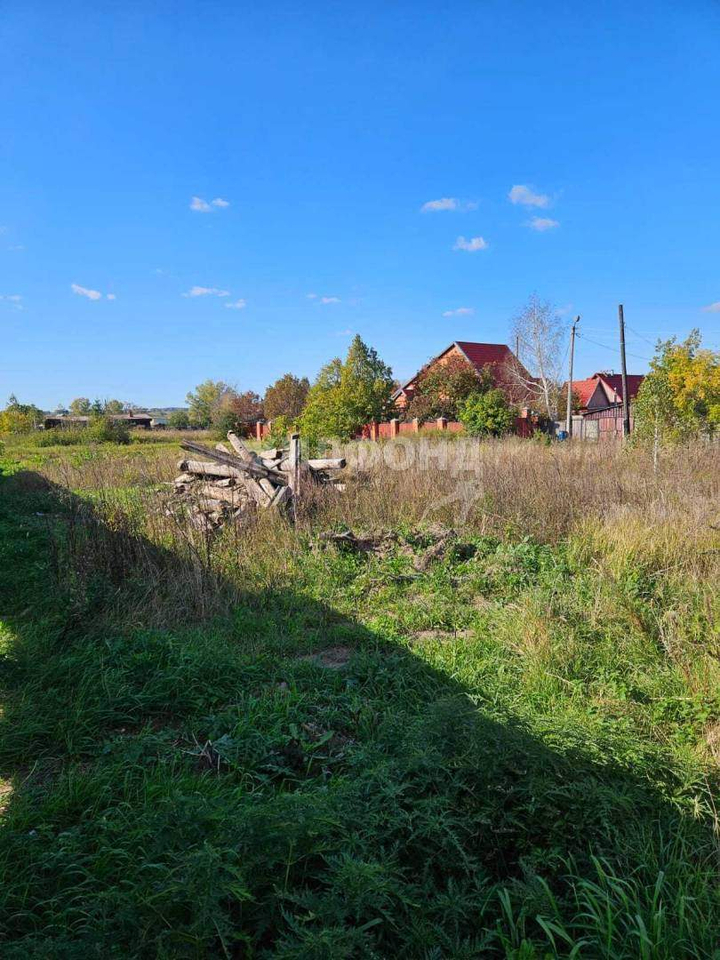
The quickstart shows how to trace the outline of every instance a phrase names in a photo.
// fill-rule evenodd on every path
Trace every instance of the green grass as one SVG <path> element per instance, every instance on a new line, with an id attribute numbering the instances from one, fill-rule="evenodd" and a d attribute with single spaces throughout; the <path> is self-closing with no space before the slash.
<path id="1" fill-rule="evenodd" d="M 422 574 L 412 564 L 427 544 L 419 530 L 405 527 L 382 557 L 313 549 L 311 529 L 280 531 L 267 549 L 246 554 L 231 583 L 215 585 L 233 598 L 215 619 L 193 619 L 164 596 L 164 586 L 191 574 L 180 557 L 157 550 L 152 596 L 132 563 L 102 576 L 84 562 L 100 537 L 126 557 L 123 535 L 76 513 L 77 504 L 22 475 L 0 481 L 0 675 L 4 704 L 0 725 L 0 775 L 8 786 L 0 829 L 0 954 L 5 958 L 198 958 L 205 957 L 356 958 L 720 957 L 719 866 L 705 734 L 720 715 L 717 679 L 718 599 L 692 576 L 666 571 L 663 559 L 631 557 L 586 534 L 552 545 L 469 534 Z M 342 669 L 326 669 L 306 655 L 341 646 L 351 655 Z"/>

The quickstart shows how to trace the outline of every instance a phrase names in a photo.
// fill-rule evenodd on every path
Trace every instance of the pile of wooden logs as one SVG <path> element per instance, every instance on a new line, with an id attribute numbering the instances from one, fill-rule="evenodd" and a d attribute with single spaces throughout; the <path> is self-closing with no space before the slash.
<path id="1" fill-rule="evenodd" d="M 282 510 L 292 517 L 303 484 L 332 484 L 336 490 L 344 490 L 344 484 L 337 482 L 333 472 L 345 467 L 345 459 L 318 459 L 302 460 L 299 435 L 292 435 L 289 448 L 275 448 L 255 453 L 233 432 L 227 434 L 231 449 L 219 443 L 214 449 L 187 439 L 180 444 L 183 449 L 204 459 L 183 459 L 178 464 L 180 473 L 173 483 L 175 506 L 185 506 L 192 525 L 205 532 L 216 530 L 229 520 L 241 520 L 257 509 Z"/>

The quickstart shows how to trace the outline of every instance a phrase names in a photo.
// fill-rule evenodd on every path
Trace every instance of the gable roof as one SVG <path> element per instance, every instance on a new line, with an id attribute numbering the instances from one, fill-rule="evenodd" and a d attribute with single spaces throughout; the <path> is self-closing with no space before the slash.
<path id="1" fill-rule="evenodd" d="M 453 345 L 458 347 L 468 360 L 479 370 L 488 365 L 504 364 L 510 358 L 515 358 L 507 344 L 482 343 L 463 341 L 456 341 Z"/>
<path id="2" fill-rule="evenodd" d="M 481 343 L 466 341 L 453 341 L 448 347 L 423 365 L 417 373 L 395 391 L 392 398 L 396 398 L 417 381 L 427 369 L 443 357 L 453 348 L 457 348 L 470 364 L 480 373 L 485 366 L 503 367 L 508 361 L 522 366 L 510 349 L 506 344 Z"/>
<path id="3" fill-rule="evenodd" d="M 608 405 L 622 403 L 622 374 L 613 374 L 602 372 L 598 372 L 583 380 L 572 381 L 572 389 L 578 398 L 581 407 L 587 407 L 599 384 L 601 384 L 607 399 Z M 629 399 L 634 400 L 644 379 L 644 375 L 627 374 L 627 379 Z"/>
<path id="4" fill-rule="evenodd" d="M 620 403 L 623 399 L 622 382 L 622 378 L 621 374 L 610 374 L 600 373 L 595 375 L 597 376 L 614 391 Z M 635 398 L 644 379 L 644 375 L 637 375 L 627 374 L 628 398 L 631 400 Z"/>
<path id="5" fill-rule="evenodd" d="M 582 380 L 572 381 L 572 391 L 577 397 L 581 407 L 586 407 L 598 386 L 598 376 L 597 374 L 592 377 Z"/>

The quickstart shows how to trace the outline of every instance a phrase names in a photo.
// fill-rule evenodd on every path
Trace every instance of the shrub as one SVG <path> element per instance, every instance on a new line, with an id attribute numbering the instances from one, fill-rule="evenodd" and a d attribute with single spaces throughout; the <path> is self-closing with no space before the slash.
<path id="1" fill-rule="evenodd" d="M 460 406 L 459 411 L 460 419 L 469 434 L 473 436 L 490 436 L 499 437 L 512 432 L 517 411 L 509 403 L 504 393 L 497 388 L 483 393 L 476 393 L 469 396 Z"/>
<path id="2" fill-rule="evenodd" d="M 280 415 L 272 420 L 270 433 L 268 438 L 271 446 L 275 446 L 282 447 L 287 443 L 288 435 L 291 431 L 293 427 L 293 422 L 288 416 Z"/>
<path id="3" fill-rule="evenodd" d="M 168 418 L 168 425 L 171 429 L 184 430 L 189 429 L 190 425 L 190 418 L 187 410 L 182 409 L 173 411 Z"/>
<path id="4" fill-rule="evenodd" d="M 130 431 L 124 422 L 106 418 L 99 418 L 92 421 L 87 427 L 73 428 L 57 428 L 51 429 L 37 435 L 36 445 L 40 447 L 63 446 L 69 446 L 98 443 L 130 444 Z"/>

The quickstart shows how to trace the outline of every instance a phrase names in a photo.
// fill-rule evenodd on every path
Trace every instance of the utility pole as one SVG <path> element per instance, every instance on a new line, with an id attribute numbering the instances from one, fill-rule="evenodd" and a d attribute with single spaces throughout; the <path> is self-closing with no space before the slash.
<path id="1" fill-rule="evenodd" d="M 572 437 L 572 389 L 573 375 L 576 328 L 580 320 L 580 316 L 578 315 L 572 325 L 569 358 L 569 375 L 567 391 L 566 424 L 566 430 L 569 439 Z"/>
<path id="2" fill-rule="evenodd" d="M 625 344 L 625 330 L 623 304 L 619 304 L 618 308 L 620 340 L 622 385 L 623 421 L 623 434 L 626 438 L 630 433 L 630 425 L 629 404 L 627 384 L 627 370 Z"/>

